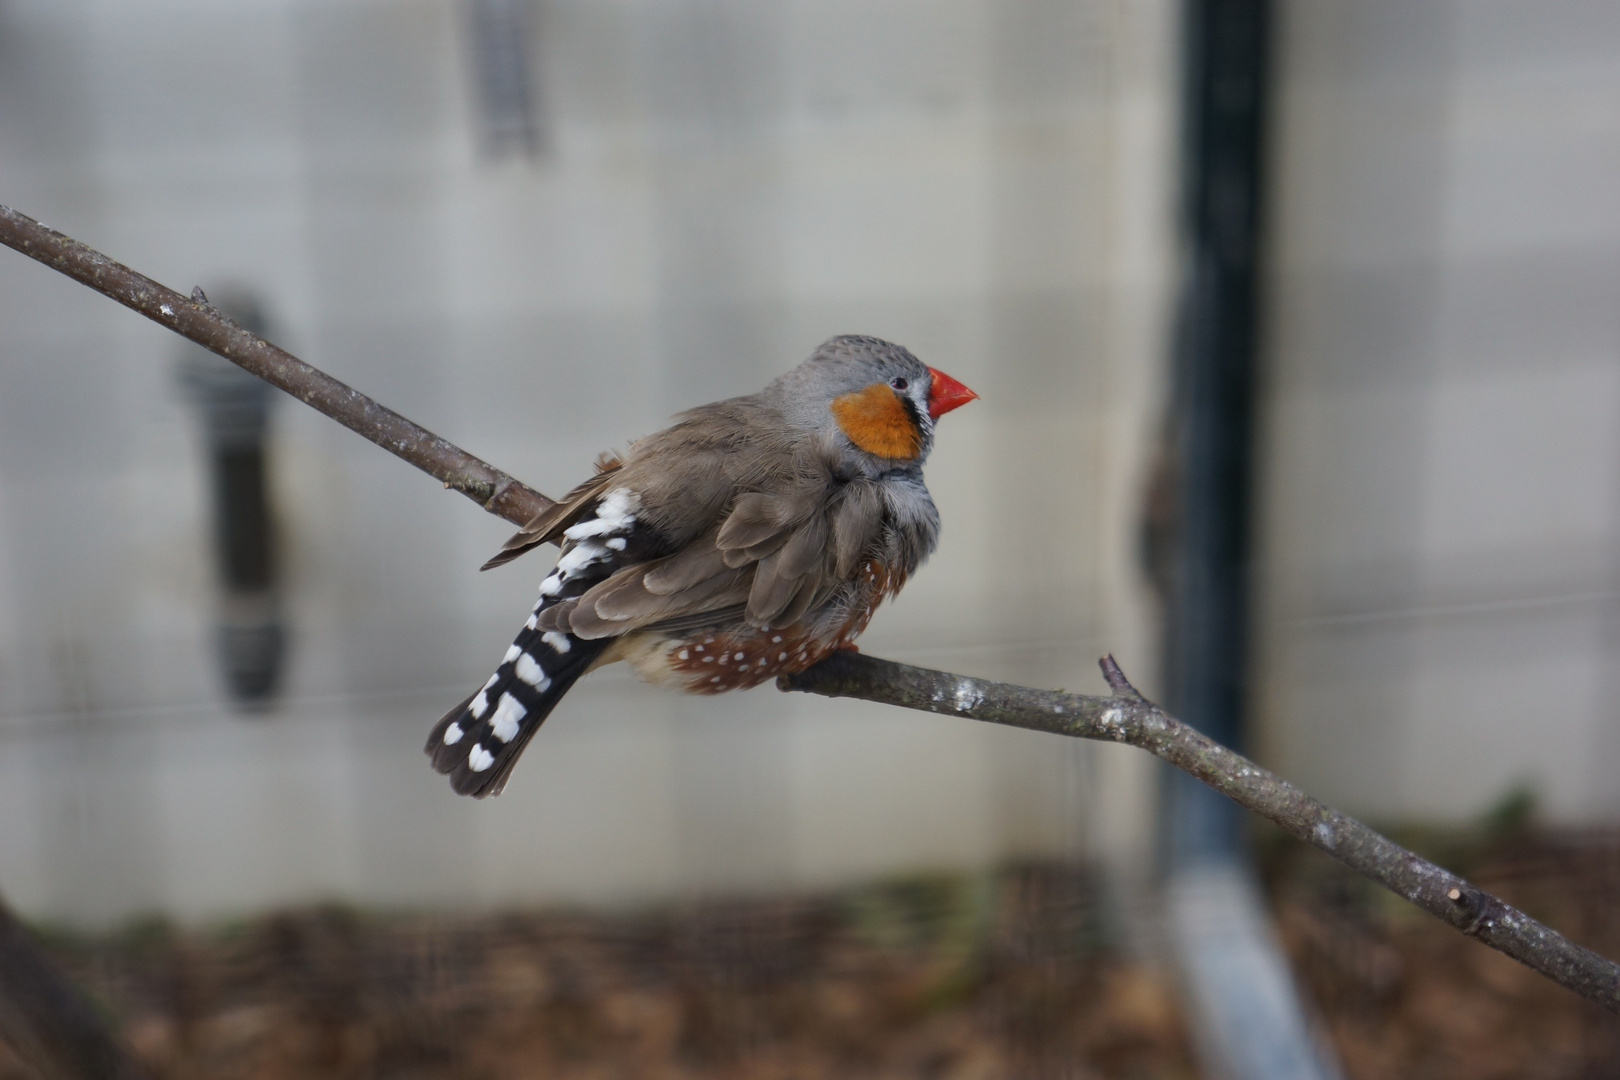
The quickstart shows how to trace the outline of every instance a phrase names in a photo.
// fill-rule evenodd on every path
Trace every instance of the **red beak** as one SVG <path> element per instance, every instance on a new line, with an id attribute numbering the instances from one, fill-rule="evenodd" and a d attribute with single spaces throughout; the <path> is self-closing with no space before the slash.
<path id="1" fill-rule="evenodd" d="M 954 378 L 936 369 L 929 367 L 932 379 L 929 397 L 929 413 L 931 418 L 936 420 L 942 415 L 978 398 L 976 393 Z"/>

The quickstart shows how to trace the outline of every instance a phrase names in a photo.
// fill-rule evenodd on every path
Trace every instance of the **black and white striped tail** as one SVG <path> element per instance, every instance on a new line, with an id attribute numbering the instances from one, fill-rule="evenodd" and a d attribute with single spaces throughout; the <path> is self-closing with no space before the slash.
<path id="1" fill-rule="evenodd" d="M 608 640 L 585 641 L 560 632 L 547 632 L 525 626 L 509 649 L 501 665 L 480 690 L 440 720 L 432 730 L 425 748 L 435 770 L 448 775 L 455 792 L 480 798 L 500 793 L 524 747 L 552 710 L 608 644 Z"/>
<path id="2" fill-rule="evenodd" d="M 621 488 L 605 495 L 590 513 L 564 532 L 566 542 L 556 567 L 540 586 L 540 599 L 495 672 L 481 689 L 442 718 L 434 727 L 424 748 L 437 772 L 448 775 L 455 792 L 480 798 L 500 793 L 525 745 L 573 684 L 611 644 L 611 639 L 586 640 L 539 624 L 548 607 L 576 598 L 612 573 L 626 556 L 625 534 L 631 533 L 639 500 Z"/>

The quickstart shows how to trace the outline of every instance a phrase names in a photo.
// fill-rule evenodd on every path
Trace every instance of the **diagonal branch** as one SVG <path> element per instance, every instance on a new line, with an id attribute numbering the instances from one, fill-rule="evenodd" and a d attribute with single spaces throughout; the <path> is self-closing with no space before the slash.
<path id="1" fill-rule="evenodd" d="M 305 403 L 474 500 L 490 512 L 522 526 L 554 501 L 280 348 L 241 328 L 210 305 L 199 287 L 189 298 L 22 214 L 0 204 L 0 241 L 227 359 Z"/>
<path id="2" fill-rule="evenodd" d="M 1110 656 L 1101 663 L 1114 696 L 1100 697 L 1044 691 L 907 666 L 850 652 L 839 652 L 813 669 L 778 680 L 782 689 L 861 699 L 1074 737 L 1124 742 L 1152 753 L 1430 913 L 1574 991 L 1620 1014 L 1620 966 L 1578 945 L 1500 900 L 1303 793 L 1297 788 L 1173 718 L 1136 692 Z M 199 295 L 193 301 L 22 215 L 0 205 L 0 241 L 235 362 L 441 480 L 508 520 L 521 524 L 552 502 L 544 496 L 227 320 Z"/>
<path id="3" fill-rule="evenodd" d="M 1219 744 L 1145 700 L 1126 679 L 1111 655 L 1100 662 L 1114 695 L 1105 697 L 1038 690 L 904 665 L 843 650 L 801 674 L 781 677 L 779 687 L 835 697 L 850 697 L 1073 737 L 1120 742 L 1141 748 L 1206 783 L 1229 798 L 1463 932 L 1508 955 L 1579 994 L 1620 1013 L 1620 966 L 1573 942 L 1500 900 L 1304 793 L 1294 785 Z"/>

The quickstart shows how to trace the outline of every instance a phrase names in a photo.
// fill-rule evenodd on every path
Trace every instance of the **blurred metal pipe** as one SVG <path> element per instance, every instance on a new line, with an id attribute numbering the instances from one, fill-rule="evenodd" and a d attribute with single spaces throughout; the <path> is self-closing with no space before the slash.
<path id="1" fill-rule="evenodd" d="M 1251 538 L 1260 302 L 1259 254 L 1263 216 L 1266 111 L 1272 12 L 1270 0 L 1186 0 L 1184 5 L 1183 282 L 1172 379 L 1170 528 L 1166 546 L 1164 684 L 1168 708 L 1203 733 L 1230 748 L 1244 750 L 1247 696 Z M 1234 1080 L 1319 1080 L 1339 1073 L 1325 1045 L 1315 1038 L 1248 861 L 1246 821 L 1238 806 L 1183 772 L 1165 776 L 1164 848 L 1169 939 L 1204 1064 L 1212 1074 Z"/>
<path id="2" fill-rule="evenodd" d="M 1257 258 L 1262 214 L 1265 105 L 1271 14 L 1269 0 L 1187 0 L 1185 7 L 1185 82 L 1183 171 L 1183 283 L 1172 378 L 1170 532 L 1167 559 L 1164 679 L 1166 706 L 1207 735 L 1241 752 L 1245 744 L 1250 528 L 1257 377 L 1259 286 Z M 1183 777 L 1173 776 L 1167 790 L 1170 861 L 1233 856 L 1243 848 L 1243 818 L 1231 804 Z"/>
<path id="3" fill-rule="evenodd" d="M 1210 862 L 1174 874 L 1167 885 L 1166 904 L 1172 946 L 1199 1056 L 1212 1075 L 1230 1080 L 1326 1080 L 1342 1075 L 1327 1042 L 1313 1032 L 1309 1012 L 1300 998 L 1286 957 L 1253 874 L 1234 860 L 1223 864 Z"/>
<path id="4" fill-rule="evenodd" d="M 544 145 L 536 96 L 532 42 L 535 0 L 470 0 L 471 60 L 478 85 L 482 151 L 493 158 L 515 152 L 531 158 L 538 155 Z"/>
<path id="5" fill-rule="evenodd" d="M 221 592 L 215 642 L 230 696 L 241 706 L 251 708 L 268 704 L 279 684 L 286 639 L 278 591 L 275 524 L 269 485 L 269 420 L 273 399 L 270 385 L 204 350 L 189 346 L 179 365 L 181 380 L 201 416 L 210 471 L 215 558 Z M 264 317 L 252 296 L 238 295 L 220 301 L 219 307 L 234 322 L 253 333 L 264 333 Z"/>

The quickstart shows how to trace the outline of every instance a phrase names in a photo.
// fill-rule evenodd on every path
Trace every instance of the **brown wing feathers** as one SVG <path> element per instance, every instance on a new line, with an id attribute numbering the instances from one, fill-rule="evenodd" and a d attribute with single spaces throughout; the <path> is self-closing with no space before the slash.
<path id="1" fill-rule="evenodd" d="M 559 604 L 542 614 L 542 627 L 563 630 L 587 639 L 616 636 L 644 628 L 699 625 L 711 613 L 716 621 L 744 614 L 753 625 L 778 628 L 792 624 L 851 571 L 882 528 L 882 498 L 863 481 L 845 485 L 829 511 L 828 500 L 802 488 L 793 497 L 747 493 L 738 498 L 720 526 L 695 540 L 681 552 L 622 570 L 573 601 Z"/>
<path id="2" fill-rule="evenodd" d="M 831 515 L 832 539 L 835 560 L 834 575 L 840 580 L 852 577 L 860 560 L 881 532 L 885 508 L 882 494 L 875 484 L 862 480 L 846 484 Z"/>
<path id="3" fill-rule="evenodd" d="M 597 460 L 598 473 L 570 491 L 554 505 L 531 520 L 516 534 L 505 543 L 499 552 L 479 568 L 486 571 L 510 562 L 529 550 L 553 539 L 577 520 L 589 505 L 605 490 L 622 463 L 618 458 L 605 455 Z"/>
<path id="4" fill-rule="evenodd" d="M 788 500 L 780 496 L 752 492 L 739 495 L 714 540 L 717 547 L 745 561 L 751 561 L 760 557 L 756 555 L 751 559 L 744 553 L 756 547 L 767 547 L 772 551 L 786 540 L 786 527 L 793 521 L 792 508 Z M 728 564 L 740 566 L 740 562 L 731 562 L 728 557 Z"/>
<path id="5" fill-rule="evenodd" d="M 790 624 L 802 613 L 804 606 L 794 603 L 804 594 L 813 597 L 826 575 L 825 543 L 827 530 L 825 516 L 817 512 L 801 524 L 778 550 L 760 560 L 755 569 L 747 607 L 747 616 L 750 622 L 759 627 L 776 627 Z"/>
<path id="6" fill-rule="evenodd" d="M 856 569 L 858 562 L 881 533 L 885 503 L 876 485 L 861 478 L 829 489 L 825 472 L 803 473 L 791 454 L 754 453 L 755 482 L 769 478 L 772 494 L 754 490 L 732 495 L 745 480 L 731 471 L 737 458 L 708 442 L 717 431 L 735 435 L 732 426 L 688 422 L 658 436 L 685 466 L 674 473 L 649 469 L 652 447 L 633 447 L 634 466 L 622 470 L 619 460 L 599 462 L 599 472 L 517 533 L 484 568 L 502 565 L 528 550 L 560 536 L 615 484 L 630 486 L 642 495 L 642 520 L 682 548 L 676 553 L 623 569 L 573 600 L 557 603 L 540 614 L 541 627 L 597 640 L 649 627 L 688 626 L 712 612 L 717 620 L 743 615 L 757 627 L 789 626 Z M 670 520 L 658 508 L 671 505 L 706 508 L 705 514 Z M 771 442 L 755 431 L 755 444 Z M 736 406 L 725 402 L 706 411 Z"/>
<path id="7" fill-rule="evenodd" d="M 711 538 L 705 538 L 681 553 L 661 560 L 649 567 L 645 576 L 644 585 L 648 592 L 665 597 L 675 595 L 719 575 L 729 567 L 726 555 Z"/>

